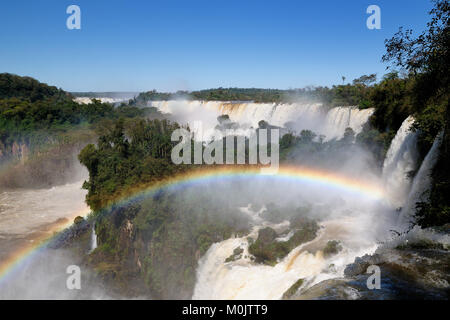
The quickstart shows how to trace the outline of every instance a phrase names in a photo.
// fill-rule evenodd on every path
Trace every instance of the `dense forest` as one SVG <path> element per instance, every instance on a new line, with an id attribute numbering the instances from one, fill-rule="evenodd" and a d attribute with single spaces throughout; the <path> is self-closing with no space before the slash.
<path id="1" fill-rule="evenodd" d="M 365 108 L 369 107 L 370 93 L 370 89 L 376 80 L 376 75 L 374 74 L 368 76 L 364 75 L 357 79 L 353 80 L 352 84 L 338 85 L 331 88 L 325 87 L 314 87 L 284 90 L 278 89 L 242 88 L 225 88 L 209 89 L 197 91 L 180 91 L 173 93 L 158 92 L 155 90 L 140 93 L 138 96 L 130 100 L 130 105 L 134 105 L 145 106 L 150 101 L 182 99 L 212 101 L 250 101 L 260 103 L 288 103 L 296 101 L 307 101 L 320 102 L 329 107 L 338 106 L 357 105 L 361 108 Z"/>
<path id="2" fill-rule="evenodd" d="M 116 109 L 112 104 L 102 103 L 94 99 L 92 103 L 88 104 L 79 104 L 73 101 L 73 97 L 68 93 L 60 89 L 46 85 L 28 77 L 23 77 L 4 73 L 0 75 L 0 134 L 3 142 L 6 136 L 11 137 L 24 135 L 41 130 L 48 132 L 69 129 L 79 125 L 96 123 L 102 119 L 117 119 L 123 117 L 143 116 L 146 110 L 130 106 L 123 105 Z"/>
<path id="3" fill-rule="evenodd" d="M 110 121 L 121 119 L 129 119 L 145 116 L 149 110 L 126 105 L 122 105 L 118 107 L 95 100 L 89 104 L 79 104 L 73 101 L 73 97 L 68 93 L 55 87 L 49 86 L 29 77 L 22 77 L 2 72 L 0 76 L 0 167 L 8 166 L 8 170 L 2 170 L 0 177 L 0 186 L 13 187 L 39 187 L 67 182 L 70 169 L 77 165 L 75 156 L 86 144 L 93 141 L 108 126 Z"/>

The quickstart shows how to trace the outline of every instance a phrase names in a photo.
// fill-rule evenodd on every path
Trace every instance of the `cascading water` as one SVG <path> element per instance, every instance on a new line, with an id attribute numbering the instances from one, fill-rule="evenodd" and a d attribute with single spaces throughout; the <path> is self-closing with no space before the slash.
<path id="1" fill-rule="evenodd" d="M 384 163 L 382 177 L 388 202 L 382 202 L 363 213 L 351 199 L 341 208 L 343 216 L 325 219 L 321 224 L 323 228 L 315 239 L 294 249 L 273 267 L 256 263 L 252 260 L 249 251 L 249 238 L 256 239 L 260 228 L 270 225 L 274 229 L 280 228 L 282 224 L 274 225 L 264 221 L 255 213 L 250 214 L 255 220 L 255 227 L 249 235 L 241 238 L 234 238 L 213 244 L 199 262 L 193 299 L 280 299 L 286 291 L 299 279 L 303 279 L 302 291 L 323 281 L 342 277 L 345 266 L 354 261 L 355 257 L 373 253 L 379 246 L 381 239 L 389 239 L 388 230 L 396 222 L 392 212 L 399 206 L 404 206 L 401 212 L 400 220 L 402 225 L 408 220 L 417 200 L 425 200 L 422 193 L 428 188 L 430 181 L 429 175 L 436 161 L 441 134 L 436 140 L 422 164 L 412 183 L 408 176 L 408 172 L 416 170 L 418 157 L 417 146 L 418 132 L 410 130 L 415 119 L 408 117 L 403 123 L 392 142 Z M 327 114 L 329 127 L 336 126 L 335 134 L 352 123 L 351 108 L 335 108 Z M 335 256 L 325 257 L 322 251 L 328 240 L 340 240 L 344 249 Z M 238 247 L 242 250 L 241 256 L 235 261 L 226 261 Z M 369 112 L 366 115 L 353 123 L 361 124 Z"/>
<path id="2" fill-rule="evenodd" d="M 91 241 L 90 252 L 94 251 L 97 247 L 98 246 L 97 241 L 97 236 L 95 230 L 95 223 L 93 223 L 93 225 L 91 235 Z"/>
<path id="3" fill-rule="evenodd" d="M 284 127 L 289 126 L 289 128 L 299 132 L 302 130 L 311 130 L 319 134 L 324 134 L 327 140 L 342 137 L 347 127 L 351 127 L 356 134 L 360 132 L 365 124 L 373 113 L 373 109 L 360 110 L 354 107 L 338 107 L 327 110 L 319 103 L 294 103 L 288 104 L 266 103 L 251 103 L 208 101 L 154 101 L 149 104 L 164 113 L 170 113 L 178 120 L 186 122 L 192 126 L 194 121 L 201 121 L 203 125 L 203 130 L 209 130 L 214 128 L 217 124 L 217 117 L 225 114 L 229 116 L 231 121 L 238 123 L 244 129 L 243 133 L 250 127 L 257 128 L 259 121 L 263 120 L 274 126 Z"/>
<path id="4" fill-rule="evenodd" d="M 417 142 L 418 132 L 410 130 L 415 120 L 412 116 L 409 116 L 402 124 L 391 143 L 384 162 L 383 169 L 383 175 L 384 187 L 388 196 L 394 207 L 398 208 L 403 206 L 410 189 L 411 182 L 407 175 L 412 171 L 416 170 L 418 157 L 417 148 Z"/>
<path id="5" fill-rule="evenodd" d="M 432 170 L 437 161 L 439 153 L 439 149 L 443 135 L 442 131 L 436 138 L 431 148 L 422 163 L 419 170 L 414 178 L 411 189 L 405 203 L 405 205 L 402 209 L 400 214 L 398 224 L 400 228 L 407 229 L 415 219 L 413 218 L 417 201 L 418 202 L 423 202 L 428 200 L 428 196 L 426 193 L 430 186 L 431 182 L 431 176 Z"/>
<path id="6" fill-rule="evenodd" d="M 279 232 L 289 227 L 289 222 L 286 221 L 278 224 L 272 224 L 262 220 L 255 212 L 245 209 L 257 224 L 249 235 L 241 238 L 232 238 L 212 245 L 200 261 L 197 271 L 197 282 L 194 290 L 193 299 L 281 299 L 284 293 L 300 278 L 305 279 L 305 286 L 309 287 L 319 282 L 336 277 L 342 277 L 345 266 L 353 261 L 355 257 L 372 252 L 376 249 L 376 245 L 368 234 L 361 236 L 360 230 L 369 222 L 364 217 L 344 216 L 326 221 L 322 224 L 323 228 L 315 239 L 299 246 L 294 249 L 273 267 L 256 263 L 251 260 L 248 250 L 249 238 L 255 239 L 260 228 L 269 226 Z M 324 256 L 322 250 L 328 241 L 339 239 L 344 248 L 340 254 L 330 257 Z M 237 247 L 243 250 L 240 258 L 231 262 L 224 262 Z M 281 237 L 278 241 L 282 241 Z"/>

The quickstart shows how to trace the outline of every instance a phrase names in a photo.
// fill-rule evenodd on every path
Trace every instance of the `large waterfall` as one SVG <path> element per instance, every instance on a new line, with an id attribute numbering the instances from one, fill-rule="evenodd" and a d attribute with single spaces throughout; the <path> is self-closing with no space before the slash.
<path id="1" fill-rule="evenodd" d="M 416 170 L 418 154 L 417 151 L 417 140 L 418 132 L 411 130 L 414 122 L 413 117 L 409 116 L 402 124 L 396 135 L 392 141 L 386 156 L 383 167 L 383 177 L 386 193 L 390 198 L 393 205 L 398 208 L 403 206 L 411 185 L 409 177 L 409 173 Z"/>
<path id="2" fill-rule="evenodd" d="M 380 179 L 383 183 L 387 200 L 372 205 L 368 204 L 361 205 L 364 199 L 343 199 L 342 208 L 332 207 L 341 213 L 333 213 L 321 223 L 322 229 L 315 239 L 294 249 L 285 257 L 272 266 L 254 263 L 248 250 L 249 244 L 256 239 L 260 228 L 269 226 L 278 232 L 287 221 L 277 225 L 261 220 L 258 213 L 252 212 L 251 217 L 257 217 L 254 228 L 249 235 L 239 238 L 232 238 L 212 245 L 205 255 L 200 259 L 197 271 L 197 281 L 193 295 L 193 299 L 281 299 L 284 293 L 299 279 L 303 279 L 302 289 L 308 288 L 327 279 L 342 278 L 345 266 L 354 261 L 355 257 L 374 252 L 379 245 L 381 239 L 388 239 L 389 230 L 397 222 L 397 229 L 405 230 L 412 217 L 417 201 L 427 201 L 426 191 L 429 187 L 431 170 L 436 163 L 442 132 L 437 138 L 418 170 L 418 162 L 417 141 L 419 132 L 411 130 L 415 119 L 408 117 L 403 123 L 392 141 L 386 157 Z M 337 136 L 349 125 L 356 131 L 366 121 L 370 111 L 361 112 L 350 108 L 334 108 L 326 114 L 327 123 Z M 339 254 L 329 257 L 324 256 L 322 249 L 329 240 L 339 240 L 344 248 Z M 234 261 L 226 260 L 239 248 L 243 253 Z M 271 114 L 266 106 L 264 113 L 268 119 L 275 119 L 276 107 Z M 305 113 L 310 115 L 320 107 L 304 106 Z M 239 114 L 247 112 L 241 105 L 233 116 L 239 120 Z M 402 207 L 399 219 L 393 214 L 398 207 Z M 417 171 L 414 180 L 410 176 Z M 327 196 L 323 192 L 322 199 Z"/>
<path id="3" fill-rule="evenodd" d="M 314 240 L 299 246 L 293 250 L 273 267 L 255 263 L 251 260 L 248 252 L 249 238 L 256 238 L 259 228 L 269 226 L 278 231 L 290 224 L 286 221 L 277 225 L 266 223 L 256 227 L 249 235 L 241 238 L 232 238 L 212 245 L 200 262 L 197 272 L 197 282 L 192 299 L 282 299 L 283 293 L 299 279 L 305 279 L 304 285 L 308 287 L 325 280 L 343 276 L 343 271 L 346 265 L 352 262 L 358 256 L 373 252 L 376 247 L 370 236 L 362 237 L 360 231 L 366 223 L 362 217 L 352 217 L 348 216 L 329 220 L 323 223 L 323 228 Z M 328 240 L 340 239 L 345 248 L 341 254 L 330 257 L 325 257 L 322 250 Z M 230 256 L 237 247 L 243 249 L 242 257 L 236 261 L 225 262 L 226 258 Z"/>
<path id="4" fill-rule="evenodd" d="M 415 119 L 410 115 L 402 124 L 391 144 L 386 156 L 383 167 L 383 175 L 384 187 L 391 203 L 396 207 L 401 209 L 401 213 L 398 222 L 398 228 L 405 231 L 411 224 L 417 202 L 428 200 L 425 193 L 429 187 L 431 180 L 430 176 L 431 171 L 437 160 L 438 152 L 443 132 L 439 134 L 417 172 L 413 181 L 411 176 L 418 168 L 418 160 L 417 141 L 419 132 L 411 129 Z"/>
<path id="5" fill-rule="evenodd" d="M 154 101 L 149 104 L 164 113 L 170 113 L 179 121 L 184 121 L 191 124 L 195 121 L 201 121 L 203 125 L 203 130 L 213 129 L 217 124 L 217 117 L 221 115 L 228 115 L 231 121 L 238 123 L 243 129 L 251 127 L 257 128 L 259 121 L 263 120 L 274 126 L 285 127 L 298 132 L 302 130 L 311 130 L 319 134 L 324 134 L 327 140 L 342 137 L 346 128 L 351 127 L 355 133 L 359 133 L 373 112 L 373 109 L 369 109 L 361 110 L 355 107 L 338 107 L 328 110 L 319 103 L 292 103 L 288 104 L 282 103 L 226 102 L 210 101 L 172 101 Z"/>
<path id="6" fill-rule="evenodd" d="M 443 135 L 442 131 L 436 138 L 431 148 L 422 163 L 419 170 L 414 178 L 411 188 L 411 190 L 406 200 L 405 205 L 402 210 L 398 221 L 399 227 L 405 229 L 409 227 L 413 221 L 416 203 L 426 201 L 428 200 L 427 192 L 431 183 L 431 176 L 432 170 L 438 159 L 439 149 Z"/>

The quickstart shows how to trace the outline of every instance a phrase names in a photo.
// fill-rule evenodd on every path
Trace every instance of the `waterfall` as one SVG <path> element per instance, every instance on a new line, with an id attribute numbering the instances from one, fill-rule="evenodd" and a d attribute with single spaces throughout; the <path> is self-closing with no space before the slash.
<path id="1" fill-rule="evenodd" d="M 284 127 L 289 126 L 289 128 L 299 132 L 302 130 L 311 130 L 318 134 L 322 134 L 326 136 L 326 140 L 337 138 L 341 138 L 344 134 L 346 128 L 349 127 L 357 134 L 361 132 L 364 125 L 372 114 L 374 110 L 370 109 L 361 110 L 355 107 L 338 107 L 327 110 L 319 103 L 264 103 L 242 102 L 198 101 L 185 101 L 172 100 L 168 101 L 153 101 L 149 103 L 150 106 L 155 107 L 164 113 L 170 113 L 178 121 L 183 121 L 193 127 L 194 121 L 201 121 L 203 125 L 203 130 L 209 130 L 214 128 L 218 124 L 217 117 L 225 114 L 229 116 L 230 120 L 240 125 L 244 131 L 250 127 L 257 128 L 259 121 L 263 120 L 274 126 Z"/>
<path id="2" fill-rule="evenodd" d="M 342 216 L 335 219 L 327 220 L 322 223 L 323 228 L 314 240 L 300 245 L 294 249 L 274 266 L 270 266 L 256 263 L 250 258 L 249 247 L 249 238 L 257 239 L 259 228 L 269 226 L 278 232 L 290 224 L 286 221 L 279 224 L 268 223 L 260 218 L 254 220 L 257 224 L 248 235 L 240 238 L 232 238 L 213 244 L 199 261 L 199 265 L 197 269 L 197 279 L 192 299 L 281 299 L 283 295 L 295 282 L 301 278 L 305 280 L 304 286 L 308 287 L 325 280 L 342 276 L 346 265 L 354 261 L 355 257 L 374 252 L 376 246 L 370 236 L 365 232 L 361 235 L 362 226 L 366 224 L 363 217 L 350 217 Z M 324 256 L 322 250 L 329 240 L 340 240 L 344 248 L 339 254 L 330 257 Z M 226 262 L 227 258 L 231 256 L 237 247 L 243 250 L 241 256 L 234 261 Z M 250 216 L 258 216 L 257 212 L 252 212 Z"/>
<path id="3" fill-rule="evenodd" d="M 408 177 L 409 172 L 416 170 L 417 166 L 418 153 L 417 152 L 417 143 L 418 131 L 412 131 L 411 128 L 414 122 L 414 118 L 409 116 L 402 124 L 391 143 L 383 165 L 383 172 L 382 176 L 385 190 L 390 199 L 389 199 L 394 207 L 402 207 L 404 204 L 410 189 L 411 183 Z"/>
<path id="4" fill-rule="evenodd" d="M 91 241 L 90 252 L 93 252 L 97 247 L 97 236 L 95 230 L 95 223 L 94 223 L 92 228 L 91 237 Z"/>
<path id="5" fill-rule="evenodd" d="M 442 131 L 436 138 L 432 146 L 423 161 L 418 172 L 414 178 L 411 189 L 407 198 L 405 205 L 401 211 L 398 223 L 399 227 L 407 229 L 414 220 L 415 207 L 417 202 L 424 202 L 428 200 L 428 196 L 427 192 L 431 183 L 431 176 L 432 170 L 438 159 L 439 149 L 443 135 Z"/>
<path id="6" fill-rule="evenodd" d="M 193 299 L 280 299 L 285 291 L 300 278 L 310 277 L 319 274 L 327 264 L 321 251 L 314 254 L 304 251 L 300 247 L 292 251 L 288 256 L 275 266 L 256 265 L 247 258 L 248 252 L 247 236 L 242 238 L 232 238 L 212 245 L 204 256 L 199 262 L 197 273 L 197 282 L 194 292 Z M 229 263 L 224 263 L 225 259 L 230 256 L 237 247 L 244 249 L 243 258 L 237 261 Z"/>

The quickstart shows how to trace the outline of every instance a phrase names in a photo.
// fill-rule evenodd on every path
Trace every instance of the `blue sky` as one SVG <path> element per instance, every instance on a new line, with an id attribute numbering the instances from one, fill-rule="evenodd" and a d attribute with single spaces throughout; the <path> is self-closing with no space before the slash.
<path id="1" fill-rule="evenodd" d="M 420 31 L 425 28 L 431 3 L 427 0 L 322 0 L 306 1 L 296 0 L 258 1 L 246 0 L 208 1 L 96 0 L 15 0 L 0 2 L 0 71 L 31 76 L 69 91 L 141 91 L 153 89 L 167 91 L 227 87 L 295 88 L 313 85 L 329 85 L 342 83 L 341 76 L 345 76 L 349 81 L 363 74 L 376 73 L 380 76 L 385 73 L 386 65 L 380 62 L 384 50 L 384 39 L 389 38 L 402 26 Z M 81 9 L 81 30 L 67 30 L 66 25 L 66 7 L 76 3 Z M 381 9 L 381 30 L 366 29 L 366 7 L 376 3 Z"/>

